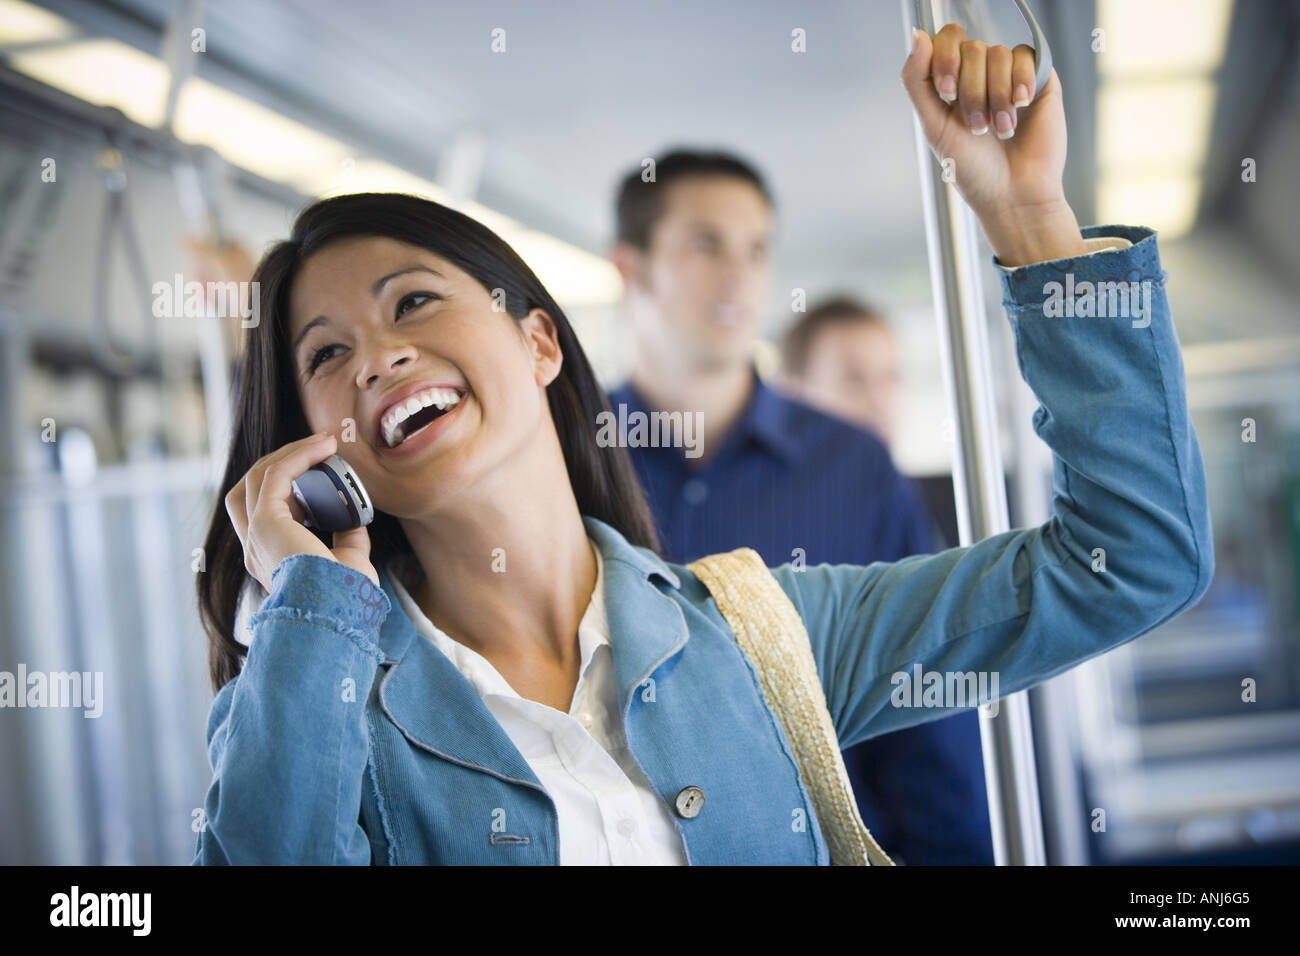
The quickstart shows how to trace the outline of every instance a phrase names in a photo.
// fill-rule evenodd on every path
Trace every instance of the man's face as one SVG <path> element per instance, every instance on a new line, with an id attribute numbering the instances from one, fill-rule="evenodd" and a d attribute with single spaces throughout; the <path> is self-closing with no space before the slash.
<path id="1" fill-rule="evenodd" d="M 901 392 L 901 380 L 897 347 L 893 335 L 885 326 L 873 321 L 831 322 L 818 332 L 810 345 L 805 373 L 798 379 L 797 393 L 803 400 L 832 414 L 873 431 L 888 444 L 894 439 L 894 425 Z"/>
<path id="2" fill-rule="evenodd" d="M 746 180 L 723 176 L 703 176 L 684 179 L 667 186 L 664 212 L 651 229 L 648 250 L 633 257 L 640 263 L 635 279 L 629 283 L 629 315 L 640 348 L 655 350 L 658 367 L 676 367 L 684 371 L 702 371 L 748 362 L 768 287 L 772 212 L 760 191 Z"/>

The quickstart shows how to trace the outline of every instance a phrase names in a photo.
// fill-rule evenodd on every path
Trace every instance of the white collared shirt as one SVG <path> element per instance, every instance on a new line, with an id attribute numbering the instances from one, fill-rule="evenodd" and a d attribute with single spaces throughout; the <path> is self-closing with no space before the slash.
<path id="1" fill-rule="evenodd" d="M 627 747 L 618 700 L 604 599 L 603 557 L 593 543 L 598 576 L 592 597 L 579 626 L 580 676 L 568 714 L 520 696 L 483 656 L 447 636 L 427 618 L 394 574 L 390 576 L 394 592 L 417 632 L 432 642 L 468 680 L 515 745 L 555 804 L 558 815 L 560 861 L 562 865 L 686 865 L 681 836 L 667 807 L 635 763 Z"/>

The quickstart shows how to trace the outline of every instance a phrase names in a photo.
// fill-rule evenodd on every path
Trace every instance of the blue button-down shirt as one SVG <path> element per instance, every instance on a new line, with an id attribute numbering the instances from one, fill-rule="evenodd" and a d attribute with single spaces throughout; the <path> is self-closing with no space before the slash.
<path id="1" fill-rule="evenodd" d="M 751 398 L 738 421 L 702 466 L 678 447 L 637 447 L 628 449 L 651 504 L 668 560 L 684 563 L 704 555 L 749 545 L 771 566 L 789 563 L 869 564 L 932 551 L 931 521 L 915 484 L 896 470 L 885 447 L 874 435 L 779 394 L 754 375 Z M 845 750 L 844 757 L 863 820 L 888 854 L 909 865 L 994 863 L 977 714 L 974 710 L 882 736 Z M 609 395 L 616 417 L 651 411 L 630 382 Z"/>

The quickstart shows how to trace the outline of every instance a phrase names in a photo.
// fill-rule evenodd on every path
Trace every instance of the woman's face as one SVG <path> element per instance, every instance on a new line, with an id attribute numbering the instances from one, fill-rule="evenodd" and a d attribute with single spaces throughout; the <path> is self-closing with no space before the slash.
<path id="1" fill-rule="evenodd" d="M 332 433 L 339 439 L 337 452 L 357 471 L 378 509 L 402 518 L 432 513 L 469 486 L 490 494 L 491 478 L 503 464 L 528 462 L 527 448 L 552 428 L 544 390 L 560 371 L 560 353 L 551 316 L 537 308 L 520 321 L 494 308 L 494 299 L 474 278 L 424 248 L 382 237 L 353 237 L 327 245 L 303 263 L 290 291 L 289 343 L 298 394 L 310 429 Z"/>

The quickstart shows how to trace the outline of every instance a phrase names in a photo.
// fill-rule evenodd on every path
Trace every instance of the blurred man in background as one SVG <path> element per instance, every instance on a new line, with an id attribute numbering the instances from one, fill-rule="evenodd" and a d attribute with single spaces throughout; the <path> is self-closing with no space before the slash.
<path id="1" fill-rule="evenodd" d="M 617 203 L 617 238 L 611 256 L 625 283 L 624 308 L 633 347 L 631 380 L 609 395 L 615 414 L 664 412 L 698 416 L 703 448 L 630 446 L 630 452 L 656 518 L 667 559 L 680 563 L 743 546 L 754 547 L 768 565 L 890 561 L 931 550 L 931 524 L 915 485 L 897 472 L 883 443 L 872 434 L 768 388 L 756 375 L 751 352 L 768 289 L 773 203 L 764 181 L 749 163 L 728 154 L 674 151 L 629 173 L 621 183 Z M 886 851 L 902 864 L 993 864 L 977 715 L 972 711 L 870 740 L 844 752 L 862 818 Z"/>

